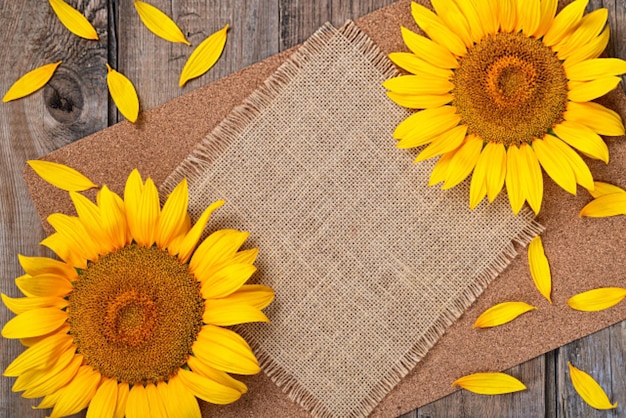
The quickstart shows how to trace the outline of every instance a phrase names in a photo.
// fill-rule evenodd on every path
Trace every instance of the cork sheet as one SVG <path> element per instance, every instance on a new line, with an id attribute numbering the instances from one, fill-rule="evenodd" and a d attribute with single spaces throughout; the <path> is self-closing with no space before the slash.
<path id="1" fill-rule="evenodd" d="M 383 400 L 373 412 L 372 416 L 393 417 L 451 393 L 450 382 L 461 375 L 478 371 L 505 369 L 626 318 L 626 308 L 623 304 L 605 312 L 589 314 L 569 310 L 564 303 L 571 295 L 594 287 L 607 286 L 623 286 L 623 267 L 626 263 L 625 219 L 621 218 L 594 220 L 578 219 L 578 210 L 590 199 L 582 189 L 578 197 L 570 196 L 547 179 L 543 209 L 537 220 L 546 227 L 543 237 L 553 274 L 553 305 L 549 305 L 535 290 L 529 275 L 524 252 L 491 284 L 479 299 L 447 332 L 416 367 Z M 95 181 L 108 184 L 113 190 L 121 192 L 126 175 L 134 166 L 160 184 L 184 158 L 230 111 L 258 87 L 286 58 L 289 53 L 283 53 L 142 114 L 138 124 L 121 123 L 48 155 L 47 159 L 65 163 L 79 169 Z M 240 401 L 228 407 L 203 406 L 209 415 L 264 417 L 309 415 L 292 402 L 264 374 L 246 380 L 251 391 Z M 400 25 L 414 27 L 410 14 L 410 1 L 401 1 L 355 22 L 385 52 L 404 50 L 398 29 Z M 480 312 L 492 305 L 505 300 L 523 300 L 541 308 L 503 328 L 473 331 L 471 325 Z M 588 162 L 596 178 L 626 187 L 626 144 L 623 137 L 607 140 L 611 154 L 611 164 Z M 25 175 L 33 200 L 42 219 L 54 211 L 69 212 L 70 203 L 64 194 L 48 186 L 27 170 Z M 604 98 L 605 104 L 626 115 L 626 101 L 623 94 L 612 93 Z"/>

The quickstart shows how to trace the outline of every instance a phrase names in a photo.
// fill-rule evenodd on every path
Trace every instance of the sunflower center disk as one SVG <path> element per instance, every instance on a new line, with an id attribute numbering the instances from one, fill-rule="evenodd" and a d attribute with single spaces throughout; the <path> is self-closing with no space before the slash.
<path id="1" fill-rule="evenodd" d="M 453 75 L 453 102 L 462 118 L 461 123 L 468 125 L 468 133 L 475 134 L 486 141 L 505 144 L 507 146 L 533 142 L 533 138 L 541 138 L 553 126 L 562 121 L 567 102 L 567 79 L 561 63 L 552 51 L 540 41 L 526 36 L 520 33 L 499 33 L 485 38 L 468 51 L 467 55 L 460 60 L 460 65 Z"/>
<path id="2" fill-rule="evenodd" d="M 184 265 L 165 251 L 155 247 L 148 248 L 132 245 L 100 258 L 83 271 L 69 298 L 69 324 L 79 353 L 83 354 L 87 363 L 106 377 L 133 384 L 159 381 L 168 379 L 185 363 L 201 326 L 204 303 L 200 293 L 199 283 Z"/>

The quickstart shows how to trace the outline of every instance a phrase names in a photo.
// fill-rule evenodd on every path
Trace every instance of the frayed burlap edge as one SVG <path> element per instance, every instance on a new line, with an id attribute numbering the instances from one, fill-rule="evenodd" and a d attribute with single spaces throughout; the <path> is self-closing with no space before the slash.
<path id="1" fill-rule="evenodd" d="M 185 176 L 191 183 L 199 179 L 204 171 L 264 110 L 296 75 L 301 67 L 315 57 L 316 53 L 326 46 L 328 41 L 339 33 L 345 37 L 364 58 L 371 62 L 386 79 L 400 74 L 387 57 L 354 22 L 349 21 L 338 30 L 328 22 L 314 34 L 253 93 L 206 137 L 163 183 L 161 190 L 165 197 Z M 354 410 L 353 416 L 367 416 L 387 394 L 394 387 L 406 376 L 434 345 L 445 332 L 448 327 L 456 321 L 484 290 L 488 284 L 504 270 L 517 255 L 514 242 L 525 248 L 532 239 L 543 231 L 544 227 L 535 221 L 531 211 L 525 208 L 517 215 L 529 220 L 528 225 L 496 258 L 475 280 L 450 307 L 446 309 L 435 322 L 404 356 Z M 332 418 L 332 414 L 324 407 L 316 397 L 300 385 L 287 370 L 276 364 L 256 342 L 249 329 L 238 325 L 237 330 L 251 345 L 258 358 L 261 368 L 272 381 L 276 384 L 294 401 L 317 417 Z"/>

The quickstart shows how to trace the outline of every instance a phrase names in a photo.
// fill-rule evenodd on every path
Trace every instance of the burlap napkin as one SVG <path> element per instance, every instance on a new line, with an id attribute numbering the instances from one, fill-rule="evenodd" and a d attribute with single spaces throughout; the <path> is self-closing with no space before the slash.
<path id="1" fill-rule="evenodd" d="M 266 311 L 272 323 L 243 327 L 239 330 L 254 348 L 265 372 L 295 400 L 318 417 L 342 417 L 365 416 L 400 381 L 516 254 L 513 241 L 525 246 L 541 228 L 527 211 L 513 217 L 504 197 L 470 212 L 466 184 L 446 192 L 426 186 L 433 162 L 412 164 L 413 154 L 396 149 L 391 132 L 409 113 L 386 98 L 381 82 L 396 74 L 392 65 L 364 33 L 351 23 L 338 30 L 329 25 L 322 27 L 258 90 L 220 124 L 162 185 L 167 192 L 184 176 L 190 181 L 190 211 L 196 218 L 213 200 L 224 199 L 228 202 L 212 219 L 212 227 L 250 230 L 249 245 L 260 249 L 256 279 L 275 288 L 276 300 Z"/>

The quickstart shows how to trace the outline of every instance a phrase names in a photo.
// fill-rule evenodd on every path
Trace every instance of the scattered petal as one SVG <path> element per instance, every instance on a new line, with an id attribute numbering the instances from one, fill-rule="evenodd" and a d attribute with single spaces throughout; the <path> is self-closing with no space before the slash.
<path id="1" fill-rule="evenodd" d="M 93 40 L 99 40 L 98 35 L 95 29 L 83 14 L 62 0 L 48 0 L 53 10 L 61 22 L 69 31 L 82 38 Z"/>
<path id="2" fill-rule="evenodd" d="M 16 81 L 9 89 L 2 99 L 3 102 L 7 102 L 27 96 L 35 92 L 47 84 L 62 61 L 57 61 L 59 62 L 43 65 L 25 74 Z"/>
<path id="3" fill-rule="evenodd" d="M 525 390 L 527 389 L 523 383 L 517 379 L 507 374 L 495 372 L 496 373 L 476 373 L 459 378 L 452 384 L 459 386 L 464 389 L 474 393 L 486 395 L 494 395 L 510 393 Z"/>
<path id="4" fill-rule="evenodd" d="M 121 73 L 113 69 L 107 64 L 106 65 L 108 70 L 107 77 L 107 84 L 112 98 L 119 110 L 125 118 L 132 122 L 136 122 L 139 112 L 139 102 L 136 90 L 131 81 Z"/>
<path id="5" fill-rule="evenodd" d="M 153 33 L 161 38 L 170 42 L 179 43 L 190 44 L 180 29 L 172 19 L 160 10 L 154 6 L 142 1 L 135 0 L 134 3 L 135 8 L 143 24 Z"/>
<path id="6" fill-rule="evenodd" d="M 182 70 L 178 86 L 182 87 L 190 80 L 200 76 L 207 72 L 217 62 L 223 51 L 226 41 L 229 24 L 226 24 L 222 29 L 212 34 L 201 43 L 196 48 L 191 54 Z"/>
<path id="7" fill-rule="evenodd" d="M 610 194 L 615 193 L 626 193 L 626 190 L 614 185 L 608 183 L 596 181 L 594 184 L 594 189 L 589 191 L 593 198 L 597 198 L 601 196 Z"/>
<path id="8" fill-rule="evenodd" d="M 568 363 L 571 379 L 575 390 L 587 404 L 596 409 L 603 410 L 617 408 L 618 403 L 611 404 L 611 403 L 607 395 L 598 383 L 587 373 L 575 367 L 569 362 Z"/>
<path id="9" fill-rule="evenodd" d="M 483 312 L 477 319 L 473 326 L 475 328 L 482 328 L 498 326 L 509 322 L 521 315 L 531 310 L 537 309 L 536 307 L 522 302 L 505 302 L 496 305 Z"/>
<path id="10" fill-rule="evenodd" d="M 584 217 L 582 216 L 598 218 L 614 216 L 626 213 L 626 193 L 613 193 L 600 196 L 593 200 L 581 209 L 579 216 Z"/>
<path id="11" fill-rule="evenodd" d="M 580 311 L 593 312 L 605 310 L 621 302 L 626 296 L 626 289 L 617 287 L 607 287 L 603 288 L 599 288 L 580 293 L 572 297 L 568 301 L 568 305 L 573 309 Z"/>
<path id="12" fill-rule="evenodd" d="M 65 165 L 57 163 L 41 160 L 28 160 L 27 163 L 43 180 L 62 190 L 75 192 L 87 190 L 98 186 L 85 176 L 77 171 Z"/>
<path id="13" fill-rule="evenodd" d="M 551 295 L 551 274 L 548 260 L 545 254 L 542 242 L 540 236 L 536 236 L 531 242 L 528 248 L 528 259 L 531 275 L 538 291 L 552 304 Z"/>

